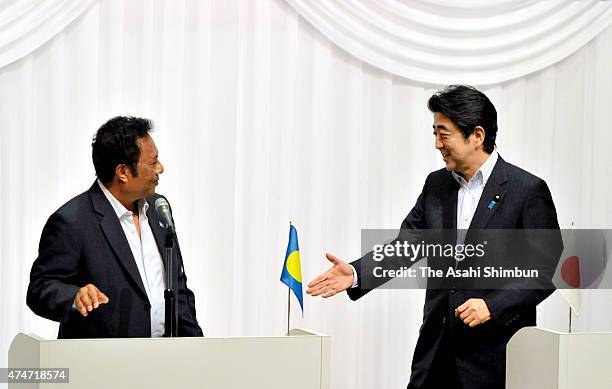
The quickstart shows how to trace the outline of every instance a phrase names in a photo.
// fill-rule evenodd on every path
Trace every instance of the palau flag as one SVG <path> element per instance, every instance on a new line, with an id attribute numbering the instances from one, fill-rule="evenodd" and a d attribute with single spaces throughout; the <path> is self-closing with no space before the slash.
<path id="1" fill-rule="evenodd" d="M 300 304 L 303 316 L 303 294 L 301 268 L 297 232 L 296 228 L 292 225 L 290 225 L 289 238 L 285 259 L 280 279 L 280 281 L 287 285 L 294 293 Z"/>

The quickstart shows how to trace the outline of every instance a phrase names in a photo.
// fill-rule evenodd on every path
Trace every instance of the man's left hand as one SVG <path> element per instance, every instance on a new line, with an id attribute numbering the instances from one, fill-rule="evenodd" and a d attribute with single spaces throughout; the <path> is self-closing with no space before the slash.
<path id="1" fill-rule="evenodd" d="M 480 299 L 473 298 L 466 301 L 466 302 L 455 309 L 455 316 L 460 318 L 464 323 L 470 327 L 474 327 L 478 325 L 482 324 L 490 320 L 491 316 L 488 308 L 484 300 Z"/>

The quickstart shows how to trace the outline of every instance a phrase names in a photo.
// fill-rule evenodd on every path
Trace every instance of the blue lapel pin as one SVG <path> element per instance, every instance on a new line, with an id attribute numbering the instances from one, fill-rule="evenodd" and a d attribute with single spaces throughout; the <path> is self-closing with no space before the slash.
<path id="1" fill-rule="evenodd" d="M 165 228 L 163 223 L 160 221 L 159 220 L 159 224 L 161 228 Z"/>
<path id="2" fill-rule="evenodd" d="M 492 210 L 501 199 L 501 195 L 497 194 L 498 195 L 495 195 L 494 199 L 489 203 L 488 208 Z"/>

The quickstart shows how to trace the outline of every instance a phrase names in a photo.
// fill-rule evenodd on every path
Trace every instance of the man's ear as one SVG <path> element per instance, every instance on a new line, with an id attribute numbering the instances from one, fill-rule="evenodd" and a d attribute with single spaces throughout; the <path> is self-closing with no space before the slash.
<path id="1" fill-rule="evenodd" d="M 486 134 L 484 128 L 480 126 L 476 126 L 474 130 L 471 135 L 474 139 L 475 145 L 477 148 L 485 146 L 484 145 L 485 136 Z"/>
<path id="2" fill-rule="evenodd" d="M 123 184 L 127 183 L 128 179 L 128 175 L 129 169 L 127 165 L 125 164 L 120 164 L 116 166 L 115 171 L 115 177 L 116 175 L 118 181 Z"/>

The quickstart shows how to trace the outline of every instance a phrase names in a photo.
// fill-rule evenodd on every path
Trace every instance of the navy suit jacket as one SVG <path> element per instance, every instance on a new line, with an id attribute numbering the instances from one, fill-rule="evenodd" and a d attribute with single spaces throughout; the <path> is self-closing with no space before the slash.
<path id="1" fill-rule="evenodd" d="M 461 383 L 465 389 L 488 389 L 505 388 L 505 351 L 508 340 L 519 328 L 536 325 L 536 306 L 553 292 L 552 288 L 538 289 L 427 289 L 425 299 L 423 320 L 413 358 L 411 384 L 417 388 L 424 382 L 437 350 L 444 331 L 448 331 L 453 344 L 451 348 Z M 483 190 L 469 229 L 544 229 L 555 230 L 555 244 L 550 257 L 554 259 L 548 270 L 553 273 L 563 247 L 556 214 L 551 194 L 545 182 L 541 179 L 499 158 Z M 402 223 L 401 230 L 420 229 L 456 229 L 457 205 L 459 185 L 448 170 L 442 169 L 430 174 L 414 207 Z M 454 309 L 471 298 L 484 299 L 493 319 L 472 329 L 453 315 Z M 385 282 L 373 279 L 372 272 L 365 270 L 373 267 L 370 253 L 352 263 L 357 272 L 360 286 L 368 276 L 369 285 Z M 367 293 L 372 289 L 354 288 L 347 291 L 350 298 L 354 301 Z M 501 200 L 492 210 L 487 206 L 496 195 L 501 195 Z M 550 280 L 553 274 L 547 274 Z"/>
<path id="2" fill-rule="evenodd" d="M 50 216 L 42 232 L 38 257 L 32 266 L 27 294 L 27 304 L 38 315 L 60 323 L 58 338 L 147 337 L 151 337 L 150 303 L 128 242 L 116 214 L 98 184 L 94 182 L 90 189 L 70 200 Z M 203 336 L 196 318 L 194 293 L 188 289 L 180 249 L 176 243 L 174 253 L 178 271 L 174 271 L 178 298 L 178 336 Z M 88 284 L 93 284 L 109 297 L 109 303 L 101 305 L 84 317 L 72 307 L 75 296 L 80 288 Z M 150 206 L 147 211 L 148 221 L 163 259 L 165 237 L 166 233 L 153 206 L 160 194 L 154 194 L 146 199 Z"/>

